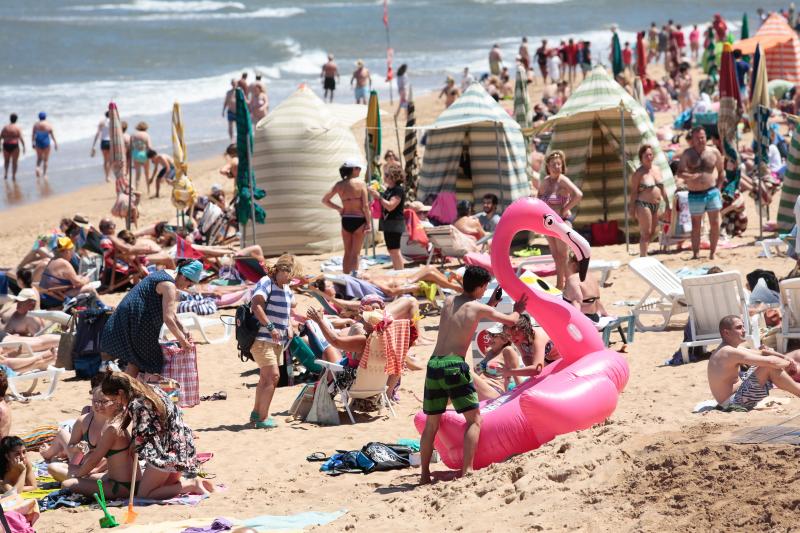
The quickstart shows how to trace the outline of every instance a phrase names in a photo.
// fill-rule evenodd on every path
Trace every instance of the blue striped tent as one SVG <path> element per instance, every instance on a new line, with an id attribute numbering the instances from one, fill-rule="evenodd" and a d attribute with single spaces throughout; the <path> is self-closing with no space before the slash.
<path id="1" fill-rule="evenodd" d="M 519 198 L 530 195 L 530 185 L 526 172 L 526 155 L 525 144 L 520 127 L 498 103 L 478 84 L 472 84 L 461 97 L 442 113 L 428 131 L 417 195 L 418 199 L 425 201 L 429 196 L 444 192 L 453 192 L 458 200 L 478 201 L 486 194 L 492 193 L 498 196 L 503 209 Z M 467 156 L 464 160 L 469 162 L 466 169 L 462 168 L 462 153 Z"/>
<path id="2" fill-rule="evenodd" d="M 570 97 L 560 111 L 535 131 L 551 130 L 552 138 L 548 150 L 563 150 L 566 158 L 566 175 L 572 179 L 585 195 L 576 210 L 575 226 L 585 226 L 595 222 L 616 220 L 621 223 L 625 218 L 624 200 L 623 163 L 629 166 L 629 178 L 638 165 L 638 150 L 642 144 L 650 144 L 655 152 L 655 165 L 660 169 L 667 194 L 671 199 L 675 190 L 674 179 L 667 160 L 661 149 L 653 126 L 644 108 L 613 79 L 603 66 L 596 66 Z M 625 144 L 625 158 L 621 158 L 622 121 L 620 107 L 624 108 Z M 631 225 L 631 233 L 638 233 L 635 221 Z"/>

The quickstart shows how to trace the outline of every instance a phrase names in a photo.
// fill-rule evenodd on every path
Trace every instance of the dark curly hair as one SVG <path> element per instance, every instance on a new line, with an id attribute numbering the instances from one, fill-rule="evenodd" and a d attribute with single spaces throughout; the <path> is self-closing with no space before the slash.
<path id="1" fill-rule="evenodd" d="M 21 438 L 14 436 L 7 436 L 0 439 L 0 475 L 5 476 L 8 471 L 10 464 L 8 457 L 8 453 L 19 447 L 25 447 L 25 445 Z"/>

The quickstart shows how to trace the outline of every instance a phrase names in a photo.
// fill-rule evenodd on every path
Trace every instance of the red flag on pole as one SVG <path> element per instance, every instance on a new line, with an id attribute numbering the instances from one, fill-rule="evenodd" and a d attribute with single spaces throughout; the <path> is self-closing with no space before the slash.
<path id="1" fill-rule="evenodd" d="M 393 61 L 393 48 L 387 48 L 387 70 L 386 81 L 391 81 L 393 78 L 393 69 L 392 65 Z"/>
<path id="2" fill-rule="evenodd" d="M 388 29 L 389 23 L 388 0 L 384 0 L 383 5 L 383 22 L 386 28 Z"/>

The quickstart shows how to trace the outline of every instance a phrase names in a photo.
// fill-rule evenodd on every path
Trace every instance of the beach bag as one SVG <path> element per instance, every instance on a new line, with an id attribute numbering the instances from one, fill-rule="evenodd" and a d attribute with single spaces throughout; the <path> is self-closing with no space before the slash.
<path id="1" fill-rule="evenodd" d="M 253 361 L 254 359 L 251 353 L 251 349 L 256 339 L 260 325 L 254 314 L 250 308 L 250 304 L 246 303 L 237 307 L 235 317 L 235 333 L 239 358 L 242 362 Z"/>
<path id="2" fill-rule="evenodd" d="M 306 422 L 314 423 L 320 425 L 340 425 L 339 414 L 333 399 L 327 389 L 326 384 L 320 381 L 316 384 L 314 395 L 313 402 L 305 419 Z"/>
<path id="3" fill-rule="evenodd" d="M 599 222 L 591 224 L 591 245 L 596 246 L 613 245 L 618 244 L 618 225 L 617 221 L 608 221 L 606 222 Z"/>
<path id="4" fill-rule="evenodd" d="M 75 318 L 73 315 L 70 319 L 64 331 L 61 333 L 57 350 L 56 367 L 63 368 L 67 370 L 72 370 L 74 369 L 72 356 L 75 342 Z"/>
<path id="5" fill-rule="evenodd" d="M 93 377 L 99 370 L 101 362 L 101 338 L 104 327 L 110 314 L 108 310 L 87 309 L 77 313 L 77 324 L 71 353 L 73 366 L 77 377 L 85 379 Z"/>
<path id="6" fill-rule="evenodd" d="M 316 384 L 312 383 L 306 383 L 303 387 L 290 408 L 289 413 L 295 420 L 305 420 L 313 404 L 316 388 Z"/>
<path id="7" fill-rule="evenodd" d="M 370 442 L 362 448 L 361 452 L 375 464 L 371 471 L 385 471 L 405 468 L 410 466 L 410 459 L 411 449 L 403 446 L 390 446 L 386 444 L 378 442 Z"/>
<path id="8" fill-rule="evenodd" d="M 164 361 L 162 375 L 167 378 L 176 380 L 180 387 L 178 406 L 185 408 L 192 407 L 200 403 L 199 386 L 199 377 L 196 359 L 196 346 L 192 343 L 188 349 L 184 349 L 175 341 L 161 344 Z"/>

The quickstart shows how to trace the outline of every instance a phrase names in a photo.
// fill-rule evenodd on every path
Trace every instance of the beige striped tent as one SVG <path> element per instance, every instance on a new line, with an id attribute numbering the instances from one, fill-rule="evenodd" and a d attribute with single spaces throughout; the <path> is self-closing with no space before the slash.
<path id="1" fill-rule="evenodd" d="M 623 162 L 621 155 L 621 105 L 625 119 L 625 154 L 630 176 L 638 165 L 638 151 L 641 145 L 646 143 L 652 145 L 656 153 L 655 163 L 661 171 L 667 193 L 671 200 L 675 190 L 674 180 L 666 158 L 659 145 L 654 128 L 643 107 L 612 79 L 604 67 L 597 65 L 570 97 L 559 112 L 535 131 L 552 131 L 552 139 L 548 151 L 561 150 L 565 153 L 567 168 L 565 174 L 572 179 L 585 195 L 576 210 L 575 226 L 584 226 L 600 221 L 618 221 L 621 229 L 625 220 L 624 197 Z M 630 225 L 632 234 L 636 232 L 636 221 Z"/>
<path id="2" fill-rule="evenodd" d="M 332 252 L 342 247 L 339 217 L 335 211 L 322 205 L 321 198 L 339 178 L 338 167 L 347 159 L 364 159 L 348 123 L 338 118 L 308 87 L 303 86 L 262 119 L 255 128 L 253 168 L 258 187 L 266 190 L 266 197 L 258 203 L 267 211 L 266 223 L 256 225 L 256 242 L 260 244 L 266 256 L 274 256 L 286 252 L 298 254 L 316 254 Z"/>

